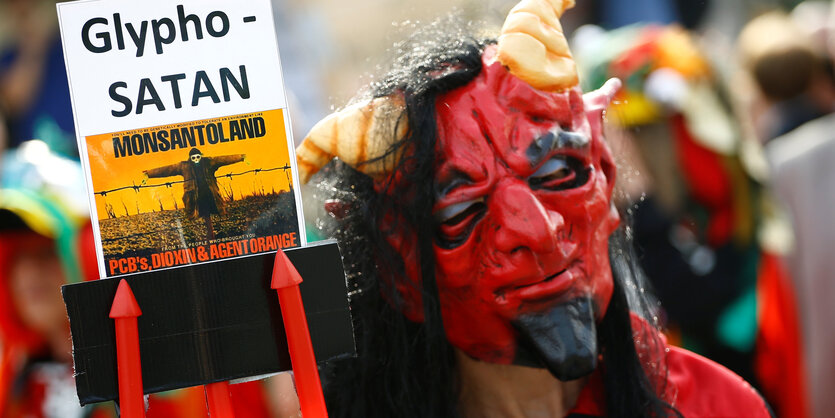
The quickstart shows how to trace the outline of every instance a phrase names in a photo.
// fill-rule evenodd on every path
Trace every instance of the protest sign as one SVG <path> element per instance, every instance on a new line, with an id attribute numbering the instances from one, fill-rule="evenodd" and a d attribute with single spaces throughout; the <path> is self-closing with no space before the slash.
<path id="1" fill-rule="evenodd" d="M 260 254 L 305 244 L 290 126 L 270 1 L 263 0 L 240 3 L 220 0 L 186 1 L 146 0 L 140 1 L 86 0 L 57 4 L 81 158 L 87 177 L 102 278 Z"/>
<path id="2" fill-rule="evenodd" d="M 131 318 L 136 324 L 142 382 L 140 391 L 146 393 L 266 375 L 290 369 L 293 344 L 288 343 L 279 302 L 270 286 L 275 252 L 283 248 L 303 279 L 293 290 L 304 299 L 304 307 L 288 315 L 308 324 L 316 361 L 355 354 L 344 272 L 336 242 L 306 246 L 293 145 L 270 0 L 235 2 L 228 0 L 81 0 L 57 4 L 81 159 L 87 178 L 101 278 L 125 276 L 142 316 Z M 119 280 L 101 280 L 62 287 L 71 327 L 77 390 L 82 405 L 120 397 L 116 375 L 130 374 L 117 368 L 117 347 L 111 309 Z"/>

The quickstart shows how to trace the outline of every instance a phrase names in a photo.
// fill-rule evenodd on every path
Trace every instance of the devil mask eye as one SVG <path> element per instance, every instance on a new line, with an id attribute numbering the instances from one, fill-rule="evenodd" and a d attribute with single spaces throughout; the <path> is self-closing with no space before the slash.
<path id="1" fill-rule="evenodd" d="M 464 243 L 471 233 L 478 221 L 483 217 L 486 212 L 486 207 L 484 198 L 472 200 L 451 205 L 439 210 L 434 214 L 437 226 L 437 237 L 438 245 L 448 249 L 456 247 Z"/>
<path id="2" fill-rule="evenodd" d="M 579 187 L 585 184 L 588 180 L 591 167 L 585 166 L 581 160 L 570 156 L 562 155 L 558 155 L 548 160 L 539 167 L 534 173 L 529 176 L 528 181 L 532 189 L 544 189 L 556 191 L 569 189 Z"/>

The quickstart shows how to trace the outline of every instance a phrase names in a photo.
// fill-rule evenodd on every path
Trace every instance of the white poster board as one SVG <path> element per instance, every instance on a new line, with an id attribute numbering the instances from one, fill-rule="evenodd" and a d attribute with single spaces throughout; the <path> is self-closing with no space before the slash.
<path id="1" fill-rule="evenodd" d="M 233 1 L 229 0 L 82 0 L 57 4 L 81 160 L 86 177 L 102 278 L 252 255 L 306 244 L 292 138 L 270 0 Z"/>

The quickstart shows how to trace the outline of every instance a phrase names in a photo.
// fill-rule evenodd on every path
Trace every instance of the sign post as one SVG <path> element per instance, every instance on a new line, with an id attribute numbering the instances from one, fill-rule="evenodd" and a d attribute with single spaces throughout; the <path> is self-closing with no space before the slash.
<path id="1" fill-rule="evenodd" d="M 127 418 L 143 418 L 145 415 L 138 330 L 137 319 L 142 313 L 127 281 L 122 278 L 117 289 L 109 315 L 115 322 L 118 371 L 119 398 L 121 415 Z"/>
<path id="2" fill-rule="evenodd" d="M 228 386 L 228 382 L 216 382 L 204 386 L 207 401 L 208 413 L 211 418 L 233 418 L 235 417 L 232 405 Z"/>
<path id="3" fill-rule="evenodd" d="M 288 341 L 288 346 L 294 373 L 302 414 L 309 417 L 326 418 L 327 414 L 321 384 L 305 315 L 299 286 L 302 282 L 301 276 L 283 251 L 278 251 L 275 258 L 271 287 L 277 291 L 280 306 Z"/>

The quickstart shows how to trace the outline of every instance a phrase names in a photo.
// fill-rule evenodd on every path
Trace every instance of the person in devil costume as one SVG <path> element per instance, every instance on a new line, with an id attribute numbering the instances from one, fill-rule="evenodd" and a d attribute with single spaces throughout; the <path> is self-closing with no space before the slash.
<path id="1" fill-rule="evenodd" d="M 628 235 L 612 202 L 616 165 L 602 134 L 602 113 L 621 83 L 613 79 L 601 89 L 584 95 L 577 85 L 577 74 L 557 19 L 574 1 L 524 1 L 512 10 L 497 42 L 477 40 L 444 27 L 428 36 L 432 42 L 402 48 L 407 52 L 388 76 L 375 86 L 374 97 L 331 115 L 315 126 L 296 151 L 302 183 L 324 167 L 313 192 L 324 203 L 325 217 L 337 220 L 330 232 L 340 240 L 350 281 L 358 357 L 332 363 L 324 373 L 330 414 L 334 416 L 379 417 L 530 416 L 769 416 L 768 408 L 760 396 L 739 377 L 715 363 L 681 349 L 668 346 L 653 324 L 653 305 L 646 301 L 639 270 L 631 258 Z"/>

